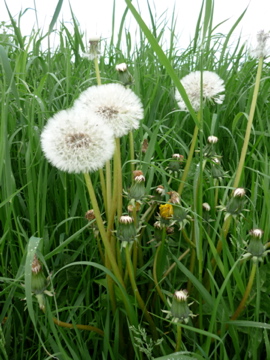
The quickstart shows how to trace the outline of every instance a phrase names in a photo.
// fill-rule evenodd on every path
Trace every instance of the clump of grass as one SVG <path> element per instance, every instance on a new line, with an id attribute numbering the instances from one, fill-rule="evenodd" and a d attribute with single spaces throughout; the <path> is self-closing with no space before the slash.
<path id="1" fill-rule="evenodd" d="M 165 23 L 156 22 L 149 6 L 152 22 L 150 31 L 130 1 L 125 2 L 140 26 L 140 44 L 133 47 L 131 34 L 124 30 L 124 15 L 118 37 L 106 44 L 98 60 L 90 61 L 81 55 L 88 50 L 74 15 L 74 35 L 63 24 L 59 34 L 59 46 L 54 50 L 41 48 L 41 39 L 49 40 L 60 10 L 60 1 L 47 35 L 39 31 L 25 37 L 12 17 L 8 32 L 1 34 L 0 54 L 2 79 L 1 86 L 1 113 L 0 176 L 1 190 L 0 224 L 1 228 L 0 257 L 1 278 L 0 353 L 3 358 L 33 358 L 42 359 L 46 356 L 62 359 L 143 359 L 145 353 L 148 359 L 188 358 L 203 359 L 270 358 L 268 297 L 269 289 L 268 251 L 269 221 L 269 143 L 267 139 L 269 108 L 267 103 L 269 87 L 264 57 L 252 58 L 240 40 L 232 50 L 229 45 L 231 35 L 243 17 L 243 13 L 227 35 L 213 35 L 213 1 L 203 1 L 193 40 L 188 48 L 181 52 L 177 49 L 173 22 L 169 49 L 165 51 L 161 48 Z M 47 163 L 40 146 L 40 135 L 48 119 L 61 110 L 71 108 L 83 90 L 93 85 L 122 81 L 114 66 L 126 62 L 130 80 L 125 84 L 141 99 L 144 109 L 144 118 L 139 128 L 117 140 L 115 157 L 102 169 L 89 175 L 63 173 Z M 221 104 L 205 103 L 201 90 L 199 110 L 195 112 L 180 79 L 194 71 L 216 73 L 225 82 L 225 98 Z M 175 87 L 179 91 L 189 111 L 180 111 L 175 98 Z"/>

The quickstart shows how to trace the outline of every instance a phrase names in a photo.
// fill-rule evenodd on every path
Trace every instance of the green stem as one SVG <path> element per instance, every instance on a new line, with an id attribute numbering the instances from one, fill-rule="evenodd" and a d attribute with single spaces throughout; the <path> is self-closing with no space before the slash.
<path id="1" fill-rule="evenodd" d="M 102 169 L 99 169 L 99 173 L 101 186 L 101 190 L 103 198 L 105 209 L 106 214 L 108 213 L 107 202 L 106 183 L 105 185 L 105 183 L 104 174 Z"/>
<path id="2" fill-rule="evenodd" d="M 180 351 L 181 347 L 182 339 L 182 328 L 180 323 L 178 321 L 177 325 L 177 329 L 176 344 L 175 352 L 176 352 Z"/>
<path id="3" fill-rule="evenodd" d="M 259 89 L 261 76 L 262 72 L 263 62 L 263 58 L 262 56 L 259 60 L 257 72 L 254 89 L 252 101 L 250 110 L 248 120 L 245 136 L 243 145 L 239 162 L 233 186 L 235 188 L 237 188 L 239 184 L 244 165 L 246 155 L 249 142 L 252 125 L 256 106 Z"/>
<path id="4" fill-rule="evenodd" d="M 112 267 L 112 269 L 116 277 L 123 287 L 125 287 L 124 284 L 122 277 L 115 258 L 113 249 L 111 247 L 102 219 L 97 201 L 95 194 L 95 193 L 91 179 L 88 173 L 85 173 L 84 176 L 86 184 L 92 204 L 96 220 L 97 225 L 100 233 L 101 238 L 103 242 L 107 255 Z"/>
<path id="5" fill-rule="evenodd" d="M 116 147 L 114 156 L 115 166 L 115 171 L 114 175 L 116 180 L 115 185 L 116 186 L 115 190 L 117 194 L 117 211 L 118 219 L 121 217 L 122 213 L 122 205 L 123 207 L 122 200 L 122 194 L 123 190 L 122 183 L 122 172 L 121 159 L 121 155 L 120 140 L 121 139 L 117 138 L 115 139 Z"/>
<path id="6" fill-rule="evenodd" d="M 197 140 L 199 128 L 196 124 L 194 131 L 192 140 L 188 156 L 186 164 L 184 170 L 181 180 L 180 187 L 179 185 L 178 192 L 180 196 L 181 196 L 188 174 L 191 164 L 195 148 Z"/>
<path id="7" fill-rule="evenodd" d="M 129 246 L 127 245 L 125 249 L 126 259 L 126 263 L 129 275 L 131 285 L 135 296 L 139 306 L 143 312 L 144 317 L 145 317 L 149 324 L 152 334 L 154 340 L 157 340 L 158 337 L 156 327 L 152 318 L 147 309 L 143 300 L 140 295 L 139 291 L 137 287 L 136 281 L 134 276 L 133 267 L 131 259 Z"/>
<path id="8" fill-rule="evenodd" d="M 134 161 L 135 156 L 134 147 L 134 139 L 132 131 L 130 131 L 129 134 L 129 147 L 130 159 L 131 163 L 130 161 L 131 173 L 131 180 L 133 183 L 133 171 L 135 170 Z"/>
<path id="9" fill-rule="evenodd" d="M 243 310 L 246 304 L 247 299 L 250 294 L 254 281 L 256 273 L 257 268 L 257 264 L 258 263 L 254 262 L 253 263 L 249 279 L 245 292 L 241 301 L 238 307 L 234 313 L 231 318 L 231 320 L 236 320 L 239 316 L 240 314 Z"/>
<path id="10" fill-rule="evenodd" d="M 111 163 L 112 162 L 108 161 L 106 163 L 106 203 L 107 213 L 106 211 L 107 216 L 107 220 L 108 220 L 111 209 L 112 197 L 111 186 L 112 182 L 111 173 Z"/>
<path id="11" fill-rule="evenodd" d="M 95 71 L 97 80 L 97 84 L 100 85 L 101 85 L 101 81 L 100 72 L 99 68 L 98 57 L 95 57 L 94 60 Z"/>

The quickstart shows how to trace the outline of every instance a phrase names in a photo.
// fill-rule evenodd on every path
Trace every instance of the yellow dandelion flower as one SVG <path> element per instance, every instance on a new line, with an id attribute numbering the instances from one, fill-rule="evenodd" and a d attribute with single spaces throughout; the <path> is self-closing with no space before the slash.
<path id="1" fill-rule="evenodd" d="M 165 205 L 160 205 L 159 208 L 159 212 L 161 217 L 165 219 L 167 219 L 171 217 L 172 217 L 173 213 L 173 206 L 170 204 L 163 204 Z"/>

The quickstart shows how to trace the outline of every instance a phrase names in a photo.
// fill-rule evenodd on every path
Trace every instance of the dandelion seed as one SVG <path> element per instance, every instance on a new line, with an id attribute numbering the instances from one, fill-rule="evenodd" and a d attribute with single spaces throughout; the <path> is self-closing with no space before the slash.
<path id="1" fill-rule="evenodd" d="M 114 139 L 112 129 L 108 126 L 96 115 L 92 113 L 79 112 L 73 109 L 61 111 L 48 120 L 47 124 L 43 130 L 41 136 L 41 146 L 47 160 L 54 166 L 63 171 L 70 173 L 84 173 L 91 172 L 103 167 L 106 161 L 112 158 L 114 151 Z"/>
<path id="2" fill-rule="evenodd" d="M 143 117 L 143 110 L 141 101 L 135 93 L 119 84 L 104 84 L 106 85 L 93 86 L 84 91 L 74 103 L 74 107 L 80 111 L 85 110 L 88 112 L 93 112 L 98 115 L 113 129 L 114 135 L 117 138 L 126 134 L 130 131 L 139 127 L 139 122 Z"/>
<path id="3" fill-rule="evenodd" d="M 207 101 L 214 102 L 217 104 L 222 104 L 225 96 L 219 93 L 225 92 L 224 82 L 216 73 L 209 71 L 203 71 L 203 78 L 202 95 L 204 103 Z M 182 78 L 181 82 L 186 92 L 190 102 L 195 111 L 198 111 L 200 108 L 201 86 L 201 71 L 195 71 Z M 176 101 L 178 102 L 179 108 L 183 111 L 188 111 L 186 105 L 181 96 L 178 90 L 176 90 L 175 95 Z"/>

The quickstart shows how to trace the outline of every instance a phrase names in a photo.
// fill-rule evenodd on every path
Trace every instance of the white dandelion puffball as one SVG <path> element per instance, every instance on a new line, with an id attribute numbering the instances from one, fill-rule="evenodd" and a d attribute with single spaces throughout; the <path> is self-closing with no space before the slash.
<path id="1" fill-rule="evenodd" d="M 132 91 L 119 84 L 103 84 L 105 85 L 92 86 L 85 90 L 74 103 L 74 107 L 79 109 L 93 112 L 100 116 L 114 131 L 114 136 L 117 138 L 127 134 L 130 131 L 139 127 L 139 122 L 143 117 L 143 110 L 141 101 L 136 94 Z"/>
<path id="2" fill-rule="evenodd" d="M 59 112 L 49 119 L 41 134 L 41 146 L 47 160 L 54 166 L 63 171 L 70 173 L 84 173 L 91 172 L 103 167 L 106 161 L 112 158 L 114 151 L 114 137 L 112 129 L 103 122 L 97 115 L 81 113 L 72 109 L 68 109 Z"/>
<path id="3" fill-rule="evenodd" d="M 215 73 L 210 71 L 203 71 L 203 78 L 202 95 L 204 103 L 207 101 L 214 102 L 220 105 L 223 101 L 225 96 L 219 94 L 225 91 L 224 81 Z M 201 82 L 201 71 L 195 71 L 182 78 L 181 82 L 186 92 L 190 102 L 194 110 L 197 111 L 200 109 Z M 179 107 L 182 111 L 188 111 L 186 105 L 183 100 L 178 90 L 176 88 L 175 97 L 178 103 Z"/>

